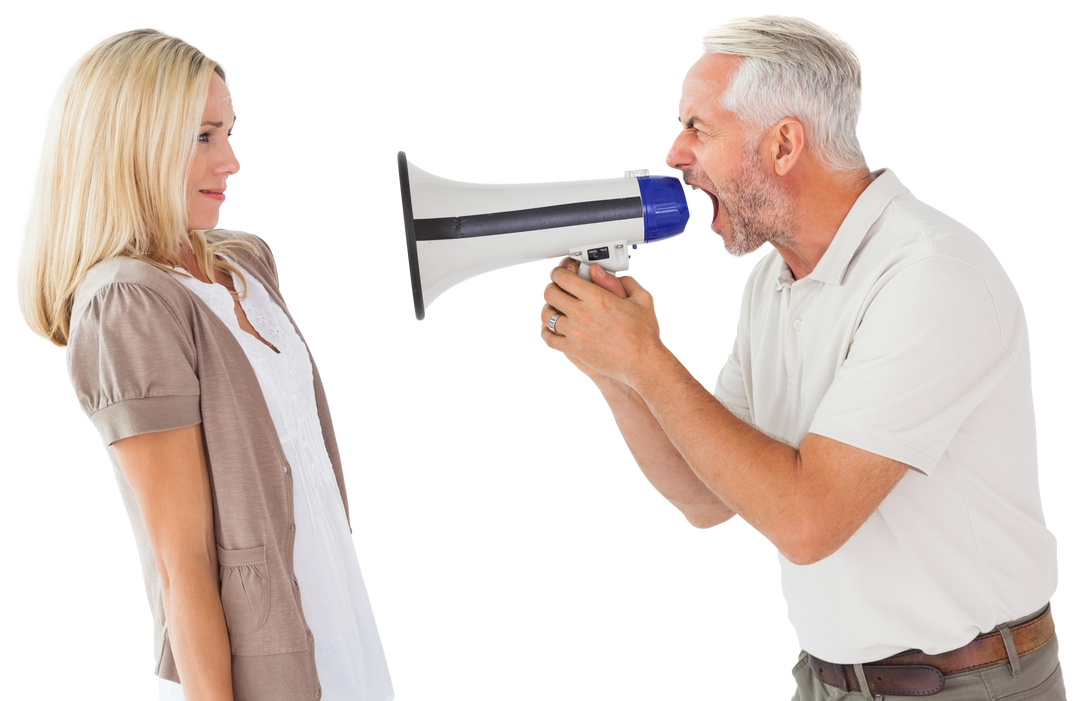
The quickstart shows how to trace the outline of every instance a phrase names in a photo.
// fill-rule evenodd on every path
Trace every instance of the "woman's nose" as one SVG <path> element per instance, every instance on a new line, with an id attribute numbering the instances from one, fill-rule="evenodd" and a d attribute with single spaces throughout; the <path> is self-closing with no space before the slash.
<path id="1" fill-rule="evenodd" d="M 216 169 L 218 173 L 223 175 L 227 173 L 232 174 L 228 177 L 237 177 L 243 169 L 243 161 L 240 160 L 240 155 L 237 151 L 237 147 L 233 146 L 230 140 L 229 146 L 229 150 L 218 164 Z"/>

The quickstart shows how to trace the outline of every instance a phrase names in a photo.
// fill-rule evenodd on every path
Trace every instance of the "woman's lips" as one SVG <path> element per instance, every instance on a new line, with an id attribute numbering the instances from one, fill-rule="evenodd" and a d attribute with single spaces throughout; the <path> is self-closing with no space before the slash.
<path id="1" fill-rule="evenodd" d="M 220 201 L 224 201 L 225 199 L 224 189 L 217 190 L 215 189 L 204 189 L 199 191 L 200 193 L 205 195 L 213 199 Z"/>

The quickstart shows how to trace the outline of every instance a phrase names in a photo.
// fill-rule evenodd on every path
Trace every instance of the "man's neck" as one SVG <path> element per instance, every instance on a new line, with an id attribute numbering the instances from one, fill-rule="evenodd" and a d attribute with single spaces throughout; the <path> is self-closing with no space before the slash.
<path id="1" fill-rule="evenodd" d="M 865 168 L 852 176 L 839 176 L 834 172 L 816 168 L 799 174 L 789 185 L 795 203 L 796 223 L 791 243 L 774 245 L 791 270 L 796 281 L 810 274 L 824 255 L 853 205 L 862 193 L 873 180 L 871 173 Z"/>

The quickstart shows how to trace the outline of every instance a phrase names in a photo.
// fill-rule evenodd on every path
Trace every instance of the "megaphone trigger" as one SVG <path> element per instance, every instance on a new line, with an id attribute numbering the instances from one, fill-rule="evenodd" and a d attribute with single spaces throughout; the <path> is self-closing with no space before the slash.
<path id="1" fill-rule="evenodd" d="M 399 151 L 398 166 L 416 319 L 423 319 L 427 307 L 436 297 L 465 279 L 506 266 L 567 255 L 579 261 L 579 276 L 589 280 L 589 266 L 598 264 L 611 273 L 629 269 L 629 248 L 681 234 L 690 216 L 681 181 L 672 177 L 648 176 L 645 171 L 630 171 L 627 177 L 592 181 L 515 185 L 489 185 L 458 182 L 438 177 L 417 168 Z"/>
<path id="2" fill-rule="evenodd" d="M 625 240 L 620 240 L 579 247 L 571 250 L 568 256 L 580 262 L 578 273 L 581 278 L 592 281 L 588 272 L 592 264 L 600 265 L 605 271 L 613 273 L 628 270 L 629 266 L 629 243 Z"/>

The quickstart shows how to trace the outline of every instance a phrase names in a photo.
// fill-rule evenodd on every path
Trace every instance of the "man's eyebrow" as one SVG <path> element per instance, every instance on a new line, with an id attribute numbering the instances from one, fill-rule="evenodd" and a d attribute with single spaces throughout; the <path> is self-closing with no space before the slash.
<path id="1" fill-rule="evenodd" d="M 694 116 L 689 117 L 687 121 L 684 123 L 681 116 L 678 119 L 679 123 L 687 129 L 693 129 L 695 126 L 695 124 L 698 120 L 698 118 Z"/>

